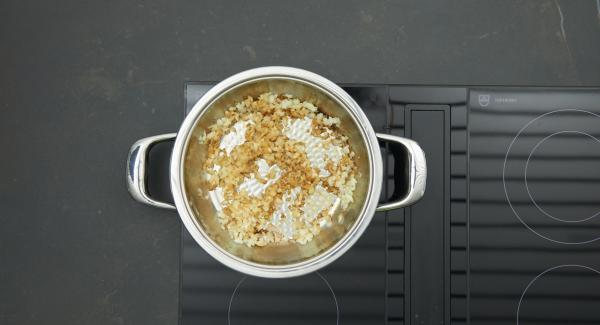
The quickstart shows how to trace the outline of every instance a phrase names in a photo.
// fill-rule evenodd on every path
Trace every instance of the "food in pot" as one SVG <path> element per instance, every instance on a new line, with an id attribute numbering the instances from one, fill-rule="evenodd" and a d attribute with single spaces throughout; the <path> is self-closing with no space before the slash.
<path id="1" fill-rule="evenodd" d="M 356 166 L 354 160 L 355 155 L 348 143 L 348 138 L 340 132 L 340 119 L 324 114 L 313 103 L 286 95 L 265 93 L 256 98 L 249 97 L 226 110 L 225 116 L 217 120 L 198 140 L 208 146 L 207 157 L 203 167 L 210 191 L 208 195 L 218 211 L 219 221 L 237 243 L 242 243 L 248 246 L 261 246 L 291 242 L 305 244 L 313 239 L 322 229 L 340 220 L 333 220 L 336 212 L 345 210 L 353 200 L 353 193 L 356 186 Z"/>

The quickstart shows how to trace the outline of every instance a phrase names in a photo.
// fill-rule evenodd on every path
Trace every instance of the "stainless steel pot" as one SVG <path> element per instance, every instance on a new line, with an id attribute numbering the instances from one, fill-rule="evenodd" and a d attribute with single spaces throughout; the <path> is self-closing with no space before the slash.
<path id="1" fill-rule="evenodd" d="M 127 165 L 127 183 L 129 191 L 135 200 L 157 207 L 176 209 L 184 225 L 199 245 L 209 254 L 232 269 L 255 276 L 274 278 L 298 276 L 320 269 L 337 259 L 357 241 L 367 227 L 376 211 L 384 211 L 404 207 L 418 201 L 424 193 L 426 181 L 426 163 L 424 153 L 416 142 L 405 138 L 375 132 L 358 104 L 341 88 L 326 78 L 304 70 L 287 67 L 264 67 L 241 72 L 219 83 L 211 89 L 197 102 L 180 127 L 179 132 L 155 136 L 138 140 L 130 149 Z M 354 201 L 344 213 L 339 223 L 325 229 L 310 242 L 304 245 L 293 244 L 259 247 L 249 247 L 234 242 L 218 222 L 215 209 L 208 198 L 197 193 L 203 186 L 200 167 L 206 155 L 206 146 L 195 139 L 218 118 L 223 116 L 226 108 L 248 96 L 255 96 L 268 91 L 276 93 L 286 93 L 313 102 L 323 111 L 341 119 L 341 130 L 349 139 L 350 145 L 355 153 L 359 174 L 357 187 L 354 193 Z M 154 143 L 174 138 L 175 142 L 170 164 L 170 184 L 175 205 L 154 200 L 148 194 L 145 183 L 147 152 Z M 378 205 L 383 178 L 381 153 L 378 140 L 390 142 L 401 147 L 406 159 L 406 170 L 399 174 L 407 184 L 405 195 L 396 201 Z"/>

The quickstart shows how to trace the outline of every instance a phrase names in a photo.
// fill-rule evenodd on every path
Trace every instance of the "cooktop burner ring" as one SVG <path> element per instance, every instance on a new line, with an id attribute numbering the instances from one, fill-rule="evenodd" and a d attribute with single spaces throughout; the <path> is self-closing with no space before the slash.
<path id="1" fill-rule="evenodd" d="M 549 268 L 539 274 L 530 281 L 523 291 L 518 302 L 516 320 L 516 324 L 519 325 L 521 308 L 525 297 L 527 293 L 534 283 L 539 279 L 545 275 L 549 273 L 558 269 L 565 268 L 578 268 L 589 271 L 593 272 L 600 276 L 600 271 L 591 267 L 583 265 L 575 264 L 563 264 L 565 265 L 560 265 Z"/>
<path id="2" fill-rule="evenodd" d="M 506 152 L 504 162 L 503 164 L 502 179 L 505 196 L 510 208 L 519 221 L 528 229 L 538 236 L 549 241 L 560 244 L 575 245 L 582 244 L 586 244 L 600 240 L 600 236 L 588 240 L 580 241 L 565 241 L 552 238 L 537 231 L 523 219 L 511 201 L 508 190 L 506 178 L 507 164 L 511 150 L 523 132 L 537 121 L 549 115 L 566 112 L 577 113 L 581 113 L 593 116 L 594 117 L 600 118 L 600 114 L 580 109 L 558 109 L 543 114 L 527 122 L 517 133 L 510 143 Z M 592 217 L 587 220 L 594 218 Z M 558 220 L 553 218 L 551 219 Z"/>
<path id="3" fill-rule="evenodd" d="M 574 220 L 568 220 L 564 219 L 554 216 L 541 207 L 535 199 L 529 187 L 528 180 L 528 170 L 530 161 L 533 155 L 538 148 L 546 141 L 554 136 L 562 134 L 578 134 L 586 136 L 592 139 L 600 144 L 600 140 L 592 135 L 586 132 L 574 130 L 567 130 L 563 131 L 559 131 L 551 134 L 545 137 L 536 144 L 531 151 L 528 157 L 525 165 L 524 176 L 525 187 L 528 195 L 530 199 L 537 209 L 542 213 L 552 219 L 562 222 L 571 223 L 575 223 L 584 222 L 594 218 L 600 215 L 600 210 L 590 216 Z"/>
<path id="4" fill-rule="evenodd" d="M 339 325 L 340 311 L 338 301 L 335 293 L 332 287 L 329 282 L 321 273 L 317 271 L 318 272 L 314 272 L 322 281 L 326 286 L 331 294 L 335 305 L 336 311 L 336 320 L 335 325 Z M 232 325 L 231 318 L 231 311 L 234 299 L 236 296 L 241 286 L 250 276 L 243 276 L 238 282 L 235 287 L 229 300 L 227 311 L 227 324 Z M 265 279 L 266 281 L 270 281 L 269 280 Z M 276 280 L 271 280 L 272 281 L 278 281 Z"/>

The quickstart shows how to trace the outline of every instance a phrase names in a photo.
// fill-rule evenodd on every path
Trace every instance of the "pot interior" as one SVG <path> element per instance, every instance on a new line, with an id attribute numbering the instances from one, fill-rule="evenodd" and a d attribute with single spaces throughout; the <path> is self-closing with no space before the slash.
<path id="1" fill-rule="evenodd" d="M 302 262 L 318 256 L 331 249 L 343 240 L 361 220 L 371 186 L 371 161 L 362 128 L 357 125 L 358 119 L 336 99 L 332 95 L 316 86 L 304 81 L 285 77 L 270 77 L 261 79 L 255 79 L 238 85 L 223 93 L 200 112 L 191 131 L 188 135 L 184 152 L 183 171 L 184 194 L 191 209 L 194 213 L 199 230 L 219 248 L 241 259 L 262 265 L 281 266 Z M 218 219 L 216 210 L 208 197 L 208 183 L 204 180 L 202 167 L 207 155 L 207 145 L 199 143 L 198 139 L 218 118 L 223 117 L 227 108 L 249 96 L 255 97 L 266 92 L 289 94 L 300 99 L 312 102 L 324 113 L 340 118 L 341 122 L 340 131 L 348 137 L 351 148 L 356 154 L 355 160 L 358 168 L 356 189 L 353 196 L 354 200 L 345 211 L 335 213 L 333 225 L 325 228 L 309 242 L 303 245 L 294 243 L 250 247 L 234 242 L 227 231 L 223 229 Z"/>

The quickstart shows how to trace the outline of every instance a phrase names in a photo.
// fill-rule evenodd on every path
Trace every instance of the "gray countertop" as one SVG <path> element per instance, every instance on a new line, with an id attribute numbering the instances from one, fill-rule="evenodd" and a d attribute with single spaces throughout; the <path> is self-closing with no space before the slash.
<path id="1" fill-rule="evenodd" d="M 175 324 L 178 306 L 180 223 L 175 213 L 145 207 L 131 200 L 125 188 L 125 160 L 128 147 L 138 138 L 176 130 L 183 116 L 183 82 L 190 80 L 219 80 L 243 69 L 266 65 L 289 65 L 308 69 L 342 83 L 444 84 L 467 85 L 600 86 L 600 1 L 577 1 L 305 1 L 250 1 L 238 4 L 221 1 L 161 0 L 141 1 L 8 1 L 0 2 L 0 145 L 4 149 L 0 162 L 0 324 Z"/>

